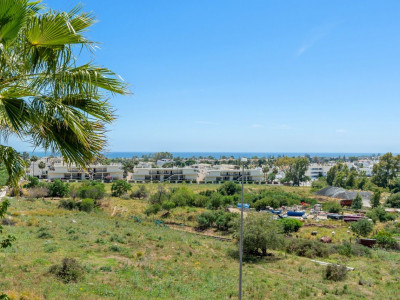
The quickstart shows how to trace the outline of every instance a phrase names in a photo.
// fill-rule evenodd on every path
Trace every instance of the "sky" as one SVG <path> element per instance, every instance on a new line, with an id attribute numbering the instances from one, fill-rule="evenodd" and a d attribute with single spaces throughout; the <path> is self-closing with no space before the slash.
<path id="1" fill-rule="evenodd" d="M 131 96 L 116 96 L 111 101 L 117 112 L 118 118 L 108 131 L 108 151 L 160 151 L 289 152 L 400 152 L 400 17 L 400 0 L 360 1 L 294 0 L 290 1 L 222 0 L 140 0 L 84 0 L 85 11 L 92 11 L 99 21 L 88 33 L 88 37 L 100 43 L 100 48 L 95 54 L 94 62 L 109 68 L 119 74 L 130 84 Z M 43 0 L 50 8 L 69 11 L 77 2 L 72 0 Z M 30 149 L 28 143 L 12 139 L 8 142 L 20 151 Z"/>

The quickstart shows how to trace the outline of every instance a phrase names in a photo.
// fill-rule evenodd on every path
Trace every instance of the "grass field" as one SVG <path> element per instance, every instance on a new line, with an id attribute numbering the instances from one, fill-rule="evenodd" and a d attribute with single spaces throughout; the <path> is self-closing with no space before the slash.
<path id="1" fill-rule="evenodd" d="M 58 209 L 56 200 L 44 200 L 29 201 L 22 199 L 11 199 L 10 214 L 15 222 L 15 226 L 4 226 L 7 232 L 18 237 L 13 247 L 0 253 L 0 291 L 6 292 L 12 299 L 231 299 L 237 298 L 238 261 L 236 257 L 236 246 L 231 242 L 217 240 L 158 226 L 145 220 L 141 224 L 127 218 L 130 213 L 112 216 L 108 209 L 88 213 Z M 276 252 L 273 256 L 247 261 L 244 266 L 244 299 L 303 299 L 308 298 L 345 299 L 399 299 L 400 254 L 380 250 L 372 252 L 372 258 L 345 258 L 334 254 L 326 261 L 339 262 L 355 268 L 344 282 L 334 283 L 323 279 L 324 267 L 313 263 L 308 259 Z M 51 265 L 60 263 L 64 257 L 75 257 L 85 268 L 85 278 L 75 283 L 64 284 L 48 272 Z M 117 200 L 137 204 L 133 206 L 138 213 L 145 202 L 130 200 Z"/>

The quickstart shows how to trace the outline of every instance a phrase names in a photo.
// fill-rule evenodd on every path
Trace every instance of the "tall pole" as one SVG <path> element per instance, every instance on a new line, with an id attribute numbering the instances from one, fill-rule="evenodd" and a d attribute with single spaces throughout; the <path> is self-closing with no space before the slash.
<path id="1" fill-rule="evenodd" d="M 242 158 L 241 160 L 242 164 L 242 181 L 241 200 L 241 211 L 240 230 L 240 244 L 239 255 L 240 259 L 239 274 L 239 300 L 243 299 L 242 298 L 242 272 L 243 252 L 243 220 L 244 200 L 244 164 L 247 160 L 246 158 Z"/>

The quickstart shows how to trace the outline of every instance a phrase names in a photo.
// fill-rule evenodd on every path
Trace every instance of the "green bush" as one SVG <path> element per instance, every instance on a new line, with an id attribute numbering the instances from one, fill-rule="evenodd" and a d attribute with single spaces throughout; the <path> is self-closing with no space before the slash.
<path id="1" fill-rule="evenodd" d="M 233 195 L 237 193 L 240 193 L 241 189 L 241 186 L 231 181 L 227 181 L 229 182 L 225 182 L 218 188 L 218 192 L 223 195 L 229 195 L 227 196 Z"/>
<path id="2" fill-rule="evenodd" d="M 329 255 L 329 251 L 328 246 L 324 244 L 321 242 L 315 240 L 297 239 L 290 239 L 286 246 L 286 252 L 305 257 L 309 258 L 322 257 L 326 257 Z"/>
<path id="3" fill-rule="evenodd" d="M 392 194 L 386 201 L 386 205 L 393 208 L 400 208 L 400 192 L 398 193 Z"/>
<path id="4" fill-rule="evenodd" d="M 152 214 L 154 214 L 158 213 L 161 209 L 161 205 L 156 203 L 151 205 L 145 210 L 145 214 L 148 216 Z"/>
<path id="5" fill-rule="evenodd" d="M 28 180 L 30 182 L 26 184 L 25 183 L 24 188 L 33 188 L 39 186 L 39 179 L 36 177 L 32 176 L 28 176 Z"/>
<path id="6" fill-rule="evenodd" d="M 365 256 L 369 257 L 371 254 L 371 252 L 369 248 L 359 244 L 353 244 L 347 241 L 345 241 L 340 245 L 335 245 L 332 249 L 341 255 L 350 257 L 353 256 Z"/>
<path id="7" fill-rule="evenodd" d="M 351 207 L 354 209 L 361 209 L 363 205 L 362 198 L 360 194 L 358 192 L 355 198 L 352 203 Z"/>
<path id="8" fill-rule="evenodd" d="M 139 185 L 139 188 L 131 193 L 130 197 L 132 198 L 141 199 L 146 198 L 148 195 L 148 191 L 145 185 Z"/>
<path id="9" fill-rule="evenodd" d="M 270 216 L 263 214 L 255 213 L 249 213 L 244 220 L 243 233 L 243 253 L 250 255 L 266 255 L 268 249 L 275 249 L 279 248 L 283 245 L 284 241 L 283 236 L 280 232 L 281 231 L 280 227 L 277 222 L 273 220 Z M 235 228 L 236 230 L 234 236 L 238 242 L 240 234 L 240 223 L 238 218 L 235 224 Z"/>
<path id="10" fill-rule="evenodd" d="M 60 180 L 56 179 L 53 183 L 49 184 L 48 188 L 49 192 L 49 195 L 53 197 L 61 197 L 61 198 L 69 194 L 69 187 L 68 183 L 64 182 L 63 182 Z"/>
<path id="11" fill-rule="evenodd" d="M 93 199 L 87 198 L 88 199 L 83 199 L 79 204 L 79 210 L 87 212 L 91 212 L 94 208 L 94 203 Z"/>
<path id="12" fill-rule="evenodd" d="M 78 205 L 76 201 L 69 199 L 63 200 L 65 199 L 61 200 L 60 201 L 58 207 L 61 208 L 70 210 L 77 209 L 78 209 Z"/>
<path id="13" fill-rule="evenodd" d="M 224 212 L 221 214 L 220 214 L 216 217 L 215 224 L 218 230 L 225 231 L 227 231 L 234 226 L 234 222 L 239 216 L 240 215 L 236 213 Z"/>
<path id="14" fill-rule="evenodd" d="M 376 240 L 377 245 L 380 247 L 388 249 L 397 249 L 400 247 L 399 246 L 397 242 L 395 238 L 394 240 L 392 233 L 388 232 L 384 230 L 382 230 L 376 233 L 376 234 L 373 238 L 377 239 Z"/>
<path id="15" fill-rule="evenodd" d="M 328 201 L 330 202 L 323 203 L 323 210 L 328 212 L 331 213 L 340 213 L 342 210 L 342 208 L 339 202 L 335 201 Z"/>
<path id="16" fill-rule="evenodd" d="M 206 211 L 197 216 L 198 227 L 203 230 L 208 228 L 212 227 L 216 219 L 216 215 L 212 212 L 210 211 Z"/>
<path id="17" fill-rule="evenodd" d="M 351 227 L 351 230 L 359 236 L 367 237 L 372 231 L 373 229 L 373 223 L 366 219 L 361 219 L 356 222 L 353 222 L 350 227 Z"/>
<path id="18" fill-rule="evenodd" d="M 77 193 L 80 199 L 90 198 L 96 200 L 103 199 L 106 193 L 105 190 L 105 187 L 103 183 L 96 181 L 84 181 L 82 186 L 78 188 Z"/>
<path id="19" fill-rule="evenodd" d="M 341 281 L 345 279 L 347 275 L 348 270 L 346 266 L 333 264 L 329 264 L 326 268 L 325 275 L 325 279 L 335 281 Z"/>
<path id="20" fill-rule="evenodd" d="M 213 193 L 210 199 L 209 206 L 212 209 L 217 209 L 221 207 L 223 203 L 223 196 L 219 193 Z"/>
<path id="21" fill-rule="evenodd" d="M 283 218 L 285 219 L 280 219 L 279 222 L 281 225 L 284 233 L 289 234 L 293 232 L 297 232 L 302 226 L 304 224 L 300 221 L 296 219 L 288 218 Z"/>
<path id="22" fill-rule="evenodd" d="M 201 194 L 195 195 L 194 206 L 199 207 L 206 207 L 208 206 L 210 201 L 209 199 L 210 198 L 206 196 Z"/>
<path id="23" fill-rule="evenodd" d="M 127 181 L 123 180 L 118 180 L 114 182 L 113 183 L 111 188 L 112 196 L 117 197 L 119 197 L 131 190 L 131 186 Z"/>
<path id="24" fill-rule="evenodd" d="M 64 258 L 62 261 L 61 265 L 54 265 L 50 267 L 49 272 L 50 273 L 54 275 L 58 278 L 65 283 L 76 282 L 77 282 L 84 277 L 84 270 L 83 268 L 75 259 L 71 258 Z"/>
<path id="25" fill-rule="evenodd" d="M 169 211 L 170 210 L 174 208 L 175 207 L 175 203 L 171 201 L 166 201 L 162 203 L 162 209 Z"/>
<path id="26" fill-rule="evenodd" d="M 173 191 L 170 197 L 170 201 L 174 203 L 176 207 L 183 206 L 193 206 L 193 205 L 195 201 L 195 196 L 194 192 L 187 187 L 183 186 Z"/>
<path id="27" fill-rule="evenodd" d="M 377 221 L 384 222 L 390 221 L 395 219 L 395 217 L 393 214 L 387 213 L 383 207 L 376 207 L 367 213 L 366 216 L 371 219 L 375 222 Z"/>

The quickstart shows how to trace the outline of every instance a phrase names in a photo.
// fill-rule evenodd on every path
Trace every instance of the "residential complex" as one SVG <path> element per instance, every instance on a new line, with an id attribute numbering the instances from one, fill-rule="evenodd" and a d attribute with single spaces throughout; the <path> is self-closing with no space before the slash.
<path id="1" fill-rule="evenodd" d="M 244 181 L 248 181 L 261 182 L 265 180 L 264 174 L 261 169 L 245 169 L 244 172 L 239 169 L 221 169 L 217 170 L 210 170 L 206 171 L 204 178 L 204 182 L 209 183 L 216 183 L 226 181 L 237 181 L 242 180 L 242 176 Z"/>
<path id="2" fill-rule="evenodd" d="M 332 165 L 326 165 L 314 164 L 310 164 L 305 174 L 307 176 L 313 180 L 315 180 L 322 176 L 325 177 L 326 177 L 328 172 L 332 167 Z"/>
<path id="3" fill-rule="evenodd" d="M 48 174 L 48 179 L 51 180 L 57 179 L 68 180 L 83 180 L 87 179 L 96 180 L 112 180 L 123 179 L 123 172 L 121 164 L 101 165 L 89 165 L 85 170 L 81 168 L 74 165 L 68 165 L 64 163 L 56 163 L 49 167 Z"/>
<path id="4" fill-rule="evenodd" d="M 131 180 L 135 182 L 152 182 L 156 181 L 163 182 L 165 181 L 180 182 L 188 181 L 195 182 L 197 181 L 198 173 L 195 169 L 191 168 L 136 168 L 131 176 Z"/>

